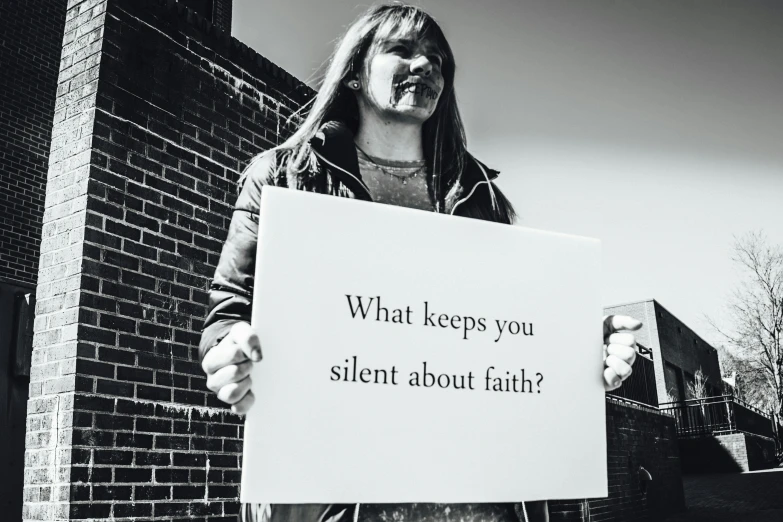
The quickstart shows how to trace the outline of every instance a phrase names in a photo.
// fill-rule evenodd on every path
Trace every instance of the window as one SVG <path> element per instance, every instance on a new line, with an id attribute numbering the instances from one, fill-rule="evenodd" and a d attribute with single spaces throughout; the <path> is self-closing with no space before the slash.
<path id="1" fill-rule="evenodd" d="M 665 362 L 664 367 L 664 374 L 665 388 L 669 396 L 669 401 L 680 401 L 685 399 L 685 388 L 680 368 L 668 362 Z"/>

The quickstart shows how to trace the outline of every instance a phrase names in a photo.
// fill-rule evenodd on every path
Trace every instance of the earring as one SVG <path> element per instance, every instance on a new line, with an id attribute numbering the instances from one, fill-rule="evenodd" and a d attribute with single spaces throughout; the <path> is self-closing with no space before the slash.
<path id="1" fill-rule="evenodd" d="M 354 80 L 349 82 L 349 87 L 354 90 L 358 90 L 360 86 L 359 82 L 356 80 Z"/>

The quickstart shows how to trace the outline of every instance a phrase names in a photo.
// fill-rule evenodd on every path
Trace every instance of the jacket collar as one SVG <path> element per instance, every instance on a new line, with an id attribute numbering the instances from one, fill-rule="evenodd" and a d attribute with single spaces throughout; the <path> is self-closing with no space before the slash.
<path id="1" fill-rule="evenodd" d="M 361 176 L 353 133 L 344 122 L 332 121 L 324 124 L 310 141 L 310 145 L 318 157 L 334 169 L 334 174 L 338 176 L 343 184 L 354 192 L 359 199 L 371 200 L 370 194 Z M 498 177 L 499 172 L 488 167 L 468 154 L 465 170 L 455 179 L 445 179 L 444 195 L 451 187 L 452 183 L 456 182 L 461 185 L 459 193 L 466 196 L 462 201 L 471 195 L 478 184 L 492 181 Z"/>

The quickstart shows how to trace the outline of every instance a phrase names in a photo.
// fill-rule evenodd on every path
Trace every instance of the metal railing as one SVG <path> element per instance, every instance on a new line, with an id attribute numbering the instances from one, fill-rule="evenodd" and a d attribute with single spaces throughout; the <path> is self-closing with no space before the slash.
<path id="1" fill-rule="evenodd" d="M 657 388 L 656 386 L 654 365 L 652 360 L 641 356 L 637 356 L 632 369 L 632 373 L 620 388 L 607 393 L 607 394 L 645 404 L 652 406 L 658 406 Z"/>
<path id="2" fill-rule="evenodd" d="M 721 434 L 739 432 L 745 432 L 776 439 L 776 428 L 773 417 L 731 395 L 723 395 L 700 399 L 696 399 L 660 404 L 658 409 L 671 412 L 675 419 L 678 436 L 687 437 Z"/>

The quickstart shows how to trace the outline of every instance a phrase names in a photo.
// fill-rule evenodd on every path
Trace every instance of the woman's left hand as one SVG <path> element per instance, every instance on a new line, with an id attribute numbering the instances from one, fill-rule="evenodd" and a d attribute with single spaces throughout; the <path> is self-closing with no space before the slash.
<path id="1" fill-rule="evenodd" d="M 642 327 L 641 322 L 629 316 L 615 315 L 611 315 L 603 317 L 604 367 L 603 373 L 605 390 L 610 391 L 619 388 L 622 384 L 632 373 L 632 366 L 636 357 L 636 343 L 635 336 L 628 331 L 635 331 Z"/>

